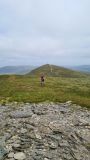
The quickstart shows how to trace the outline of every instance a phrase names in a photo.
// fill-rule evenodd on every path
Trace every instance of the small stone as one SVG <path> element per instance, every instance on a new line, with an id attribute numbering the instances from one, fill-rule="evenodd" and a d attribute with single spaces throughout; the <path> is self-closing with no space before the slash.
<path id="1" fill-rule="evenodd" d="M 32 116 L 32 112 L 21 111 L 17 110 L 19 111 L 12 112 L 10 113 L 10 117 L 15 119 L 18 118 L 27 118 Z"/>
<path id="2" fill-rule="evenodd" d="M 19 148 L 20 146 L 20 144 L 13 144 L 12 148 L 13 147 L 15 149 Z"/>
<path id="3" fill-rule="evenodd" d="M 9 147 L 7 144 L 6 148 L 8 152 L 12 152 L 12 146 L 10 145 Z"/>
<path id="4" fill-rule="evenodd" d="M 67 101 L 66 104 L 71 105 L 72 101 Z"/>
<path id="5" fill-rule="evenodd" d="M 37 139 L 42 139 L 41 136 L 38 131 L 35 131 L 35 135 Z"/>
<path id="6" fill-rule="evenodd" d="M 57 144 L 56 144 L 52 142 L 50 145 L 51 150 L 52 149 L 56 149 L 57 148 Z"/>
<path id="7" fill-rule="evenodd" d="M 27 133 L 27 129 L 21 128 L 21 131 L 19 131 L 23 134 Z"/>
<path id="8" fill-rule="evenodd" d="M 19 152 L 14 154 L 14 159 L 18 160 L 22 160 L 26 159 L 26 155 L 22 152 Z"/>
<path id="9" fill-rule="evenodd" d="M 13 144 L 13 147 L 17 148 L 20 147 L 20 144 Z"/>
<path id="10" fill-rule="evenodd" d="M 13 158 L 14 157 L 14 153 L 12 152 L 8 154 L 8 158 Z"/>
<path id="11" fill-rule="evenodd" d="M 3 160 L 6 155 L 7 155 L 7 151 L 5 150 L 3 146 L 0 146 L 0 160 Z"/>

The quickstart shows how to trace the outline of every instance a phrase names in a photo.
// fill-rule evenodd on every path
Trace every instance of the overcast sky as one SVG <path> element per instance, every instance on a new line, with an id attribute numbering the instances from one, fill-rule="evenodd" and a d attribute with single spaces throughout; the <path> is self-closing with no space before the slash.
<path id="1" fill-rule="evenodd" d="M 0 66 L 13 65 L 41 65 L 47 63 L 61 65 L 73 65 L 90 64 L 90 0 L 0 0 Z"/>

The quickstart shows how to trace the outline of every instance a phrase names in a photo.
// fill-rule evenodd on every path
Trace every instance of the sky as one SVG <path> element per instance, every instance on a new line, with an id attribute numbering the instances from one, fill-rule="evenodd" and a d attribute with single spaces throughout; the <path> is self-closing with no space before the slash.
<path id="1" fill-rule="evenodd" d="M 0 66 L 15 65 L 41 65 L 49 63 L 50 64 L 54 64 L 62 66 L 71 65 L 81 65 L 90 64 L 90 0 L 0 0 Z"/>

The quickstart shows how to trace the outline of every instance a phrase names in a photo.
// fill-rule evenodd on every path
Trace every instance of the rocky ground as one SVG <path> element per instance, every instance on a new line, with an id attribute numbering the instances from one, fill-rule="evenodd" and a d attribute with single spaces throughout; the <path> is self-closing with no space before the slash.
<path id="1" fill-rule="evenodd" d="M 74 104 L 69 103 L 71 102 L 67 102 L 65 103 L 58 104 L 50 103 L 30 104 L 28 103 L 24 104 L 24 103 L 20 104 L 14 103 L 5 105 L 5 106 L 0 105 L 0 160 L 4 160 L 2 159 L 9 160 L 44 160 L 90 160 L 90 111 L 85 108 L 81 108 L 81 107 Z"/>

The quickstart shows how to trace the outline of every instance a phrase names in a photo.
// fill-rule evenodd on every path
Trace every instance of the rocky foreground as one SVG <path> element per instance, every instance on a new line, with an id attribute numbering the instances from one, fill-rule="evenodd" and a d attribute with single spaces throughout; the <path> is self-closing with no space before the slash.
<path id="1" fill-rule="evenodd" d="M 85 108 L 81 108 L 81 107 L 74 104 L 69 103 L 71 102 L 65 102 L 67 103 L 56 104 L 52 103 L 28 104 L 30 103 L 24 104 L 25 103 L 20 104 L 14 103 L 5 105 L 5 106 L 0 105 L 0 160 L 4 160 L 2 159 L 9 160 L 44 160 L 90 160 L 90 111 L 89 111 Z"/>

